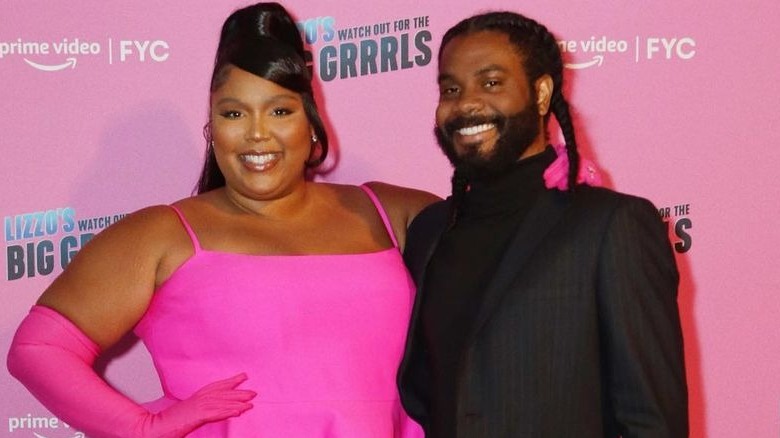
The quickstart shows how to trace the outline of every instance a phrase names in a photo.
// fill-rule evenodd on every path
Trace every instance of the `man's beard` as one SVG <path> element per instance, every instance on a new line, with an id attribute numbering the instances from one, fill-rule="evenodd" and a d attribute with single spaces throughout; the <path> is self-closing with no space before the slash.
<path id="1" fill-rule="evenodd" d="M 515 165 L 522 155 L 538 137 L 540 129 L 538 112 L 536 103 L 532 100 L 524 109 L 511 116 L 498 115 L 490 116 L 462 116 L 451 120 L 442 127 L 435 127 L 434 132 L 440 147 L 455 168 L 470 180 L 485 180 L 497 178 L 509 172 Z M 495 124 L 498 137 L 492 149 L 483 153 L 479 151 L 477 146 L 470 146 L 459 156 L 455 149 L 453 138 L 457 130 L 469 126 L 475 126 L 486 123 Z"/>

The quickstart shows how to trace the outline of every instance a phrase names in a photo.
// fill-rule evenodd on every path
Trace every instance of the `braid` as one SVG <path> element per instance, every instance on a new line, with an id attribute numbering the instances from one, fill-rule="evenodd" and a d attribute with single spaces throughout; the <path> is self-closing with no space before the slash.
<path id="1" fill-rule="evenodd" d="M 508 36 L 511 43 L 515 46 L 523 61 L 523 66 L 528 78 L 529 85 L 532 90 L 537 79 L 547 73 L 553 80 L 553 93 L 551 97 L 550 110 L 545 116 L 545 125 L 549 120 L 550 114 L 554 114 L 564 136 L 569 162 L 569 172 L 568 177 L 570 190 L 574 190 L 579 168 L 579 155 L 575 138 L 575 131 L 568 104 L 563 95 L 563 59 L 555 37 L 545 26 L 532 19 L 516 13 L 504 11 L 486 13 L 465 19 L 447 31 L 442 40 L 439 53 L 439 59 L 444 48 L 449 41 L 458 36 L 483 31 L 499 32 Z"/>
<path id="2" fill-rule="evenodd" d="M 454 226 L 458 218 L 459 211 L 469 185 L 469 181 L 462 171 L 456 168 L 451 179 L 452 185 L 452 193 L 450 209 L 450 214 L 447 228 L 450 229 Z"/>
<path id="3" fill-rule="evenodd" d="M 568 174 L 568 186 L 572 191 L 575 190 L 577 178 L 579 170 L 580 159 L 575 138 L 575 132 L 569 110 L 569 106 L 559 89 L 555 89 L 551 101 L 551 110 L 554 114 L 559 125 L 564 138 L 569 165 Z"/>

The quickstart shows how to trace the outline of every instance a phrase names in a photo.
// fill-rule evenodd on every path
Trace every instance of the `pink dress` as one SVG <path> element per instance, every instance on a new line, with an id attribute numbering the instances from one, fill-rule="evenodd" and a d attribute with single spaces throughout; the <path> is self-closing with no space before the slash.
<path id="1" fill-rule="evenodd" d="M 134 330 L 149 350 L 162 383 L 164 398 L 153 405 L 159 410 L 177 399 L 184 399 L 208 383 L 245 371 L 250 379 L 241 386 L 257 391 L 254 407 L 239 417 L 199 427 L 190 437 L 337 437 L 341 438 L 422 437 L 421 427 L 408 418 L 400 405 L 395 376 L 402 356 L 415 287 L 405 268 L 386 214 L 373 193 L 363 186 L 374 203 L 394 243 L 393 248 L 365 254 L 282 256 L 247 255 L 204 250 L 180 211 L 176 210 L 194 245 L 195 252 L 156 292 L 149 308 Z"/>

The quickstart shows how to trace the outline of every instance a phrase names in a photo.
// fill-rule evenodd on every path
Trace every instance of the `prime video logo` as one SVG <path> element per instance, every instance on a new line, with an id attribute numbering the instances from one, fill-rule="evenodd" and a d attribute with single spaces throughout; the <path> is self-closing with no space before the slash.
<path id="1" fill-rule="evenodd" d="M 55 417 L 34 417 L 31 413 L 25 416 L 19 417 L 8 417 L 8 431 L 15 434 L 20 432 L 24 432 L 26 437 L 30 431 L 35 438 L 85 438 L 85 434 L 81 432 L 71 429 L 69 425 Z"/>
<path id="2" fill-rule="evenodd" d="M 601 67 L 607 57 L 628 55 L 633 57 L 635 63 L 645 62 L 678 60 L 687 61 L 692 59 L 696 54 L 696 40 L 691 37 L 643 37 L 637 36 L 630 40 L 622 39 L 612 39 L 605 36 L 592 36 L 588 39 L 578 40 L 561 40 L 557 42 L 561 51 L 565 56 L 578 58 L 576 62 L 571 61 L 563 65 L 569 69 L 579 70 L 594 67 Z"/>
<path id="3" fill-rule="evenodd" d="M 66 38 L 56 41 L 25 40 L 18 38 L 14 41 L 0 41 L 0 61 L 13 57 L 21 57 L 26 64 L 35 69 L 47 72 L 53 72 L 76 68 L 80 57 L 95 57 L 107 60 L 108 64 L 138 62 L 152 62 L 157 63 L 164 62 L 170 57 L 170 46 L 165 40 L 115 40 L 111 38 L 107 38 L 104 43 L 76 38 L 72 39 Z"/>

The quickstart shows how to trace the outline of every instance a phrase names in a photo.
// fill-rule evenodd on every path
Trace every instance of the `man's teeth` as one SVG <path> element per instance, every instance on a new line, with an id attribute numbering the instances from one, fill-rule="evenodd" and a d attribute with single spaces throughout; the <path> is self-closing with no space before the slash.
<path id="1" fill-rule="evenodd" d="M 473 126 L 462 128 L 457 130 L 458 133 L 465 136 L 474 135 L 493 129 L 495 125 L 491 123 L 487 123 L 489 124 L 484 124 Z"/>
<path id="2" fill-rule="evenodd" d="M 256 165 L 263 165 L 268 163 L 272 161 L 276 158 L 277 154 L 273 153 L 266 153 L 262 154 L 253 154 L 241 155 L 241 159 L 246 162 Z"/>

